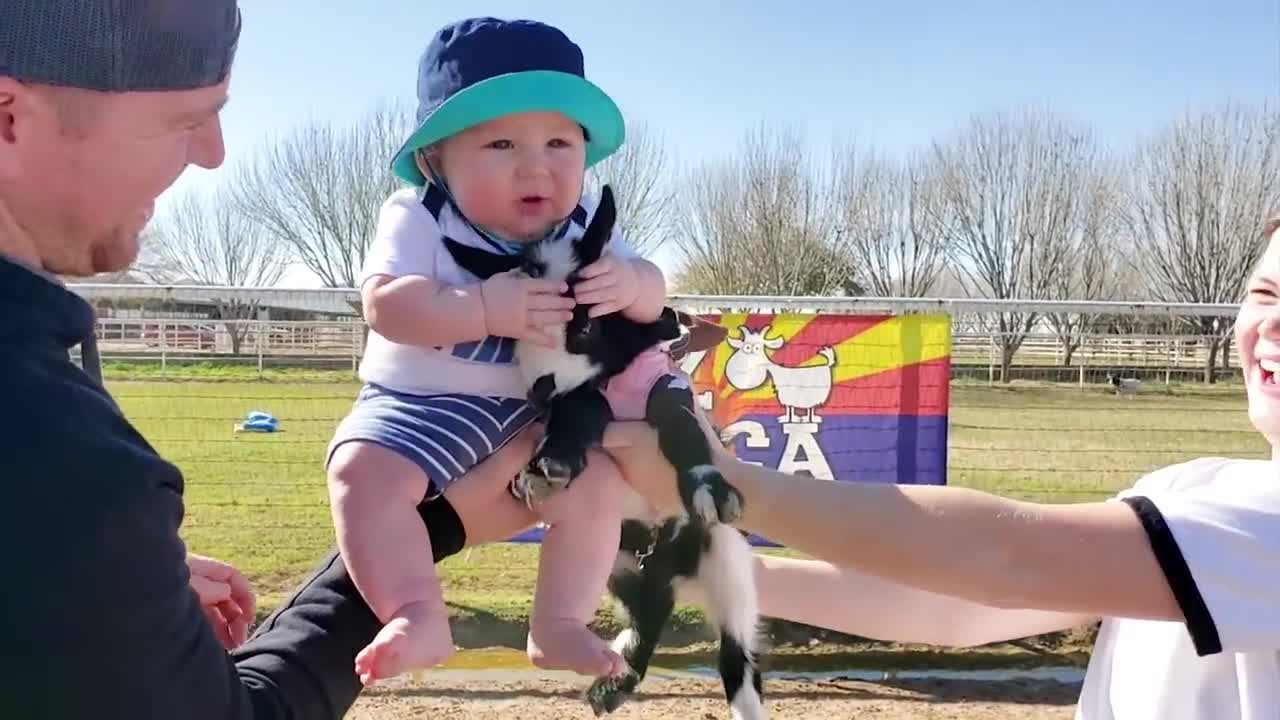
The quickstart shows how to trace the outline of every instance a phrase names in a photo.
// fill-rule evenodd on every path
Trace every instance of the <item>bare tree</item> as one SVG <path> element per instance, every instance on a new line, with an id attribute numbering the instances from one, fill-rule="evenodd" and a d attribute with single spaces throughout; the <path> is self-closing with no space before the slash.
<path id="1" fill-rule="evenodd" d="M 1115 298 L 1123 275 L 1116 260 L 1118 248 L 1113 244 L 1118 233 L 1120 204 L 1116 201 L 1121 189 L 1118 174 L 1110 169 L 1101 168 L 1087 180 L 1087 192 L 1079 209 L 1078 230 L 1068 241 L 1070 245 L 1066 260 L 1050 280 L 1050 289 L 1056 299 L 1071 300 L 1110 300 Z M 1063 350 L 1062 365 L 1069 366 L 1086 335 L 1097 331 L 1098 315 L 1093 313 L 1048 313 L 1045 319 L 1057 336 Z"/>
<path id="2" fill-rule="evenodd" d="M 926 159 L 915 159 L 901 167 L 871 153 L 861 157 L 851 145 L 838 149 L 833 163 L 837 180 L 835 202 L 841 218 L 841 227 L 835 232 L 846 235 L 848 249 L 857 268 L 857 282 L 870 294 L 879 296 L 920 297 L 929 294 L 941 277 L 948 255 L 937 220 L 940 195 L 938 174 Z"/>
<path id="3" fill-rule="evenodd" d="M 411 129 L 412 115 L 392 104 L 376 107 L 345 128 L 312 120 L 296 127 L 283 138 L 270 141 L 241 168 L 234 184 L 236 205 L 270 235 L 292 247 L 299 261 L 329 287 L 354 287 L 376 229 L 378 213 L 384 200 L 400 186 L 389 167 L 390 158 Z"/>
<path id="4" fill-rule="evenodd" d="M 803 142 L 795 130 L 760 130 L 748 134 L 731 160 L 701 166 L 688 179 L 681 206 L 682 223 L 672 236 L 682 257 L 674 284 L 683 292 L 711 294 L 780 295 L 816 295 L 859 294 L 847 238 L 838 234 L 832 207 L 832 185 L 804 150 Z"/>
<path id="5" fill-rule="evenodd" d="M 940 174 L 940 198 L 935 217 L 946 242 L 953 248 L 956 273 L 971 295 L 1005 299 L 1048 299 L 1053 293 L 1054 282 L 1077 245 L 1098 157 L 1097 143 L 1089 133 L 1073 128 L 1044 111 L 1027 112 L 974 117 L 966 130 L 943 143 L 933 144 L 933 159 Z M 1002 380 L 1009 382 L 1012 358 L 1039 318 L 1033 312 L 997 313 L 994 329 L 1001 356 Z"/>
<path id="6" fill-rule="evenodd" d="M 291 257 L 288 246 L 266 233 L 238 210 L 224 186 L 211 194 L 195 189 L 186 191 L 173 200 L 173 204 L 149 225 L 142 240 L 143 256 L 140 266 L 152 280 L 158 282 L 241 287 L 269 287 L 278 282 L 290 263 Z M 259 309 L 258 301 L 230 297 L 217 300 L 216 316 L 224 321 L 231 341 L 232 352 L 238 354 L 248 330 L 245 320 L 253 318 Z"/>
<path id="7" fill-rule="evenodd" d="M 1280 204 L 1280 116 L 1272 109 L 1243 109 L 1234 105 L 1180 118 L 1134 153 L 1124 227 L 1138 266 L 1156 300 L 1223 304 L 1239 301 L 1248 275 L 1264 247 L 1257 234 L 1261 221 Z M 1214 383 L 1217 354 L 1230 332 L 1230 323 L 1222 318 L 1188 318 L 1184 321 L 1196 328 L 1208 345 L 1203 380 Z"/>
<path id="8" fill-rule="evenodd" d="M 648 255 L 661 247 L 667 239 L 669 218 L 674 214 L 675 186 L 664 141 L 648 125 L 638 124 L 628 128 L 626 141 L 619 151 L 590 170 L 587 178 L 588 192 L 598 193 L 600 186 L 607 183 L 613 187 L 619 206 L 619 225 L 629 244 L 641 255 Z"/>

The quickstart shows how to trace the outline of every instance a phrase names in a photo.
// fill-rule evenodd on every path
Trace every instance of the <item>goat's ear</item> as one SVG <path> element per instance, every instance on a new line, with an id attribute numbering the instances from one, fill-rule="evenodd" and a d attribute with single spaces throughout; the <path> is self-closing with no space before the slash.
<path id="1" fill-rule="evenodd" d="M 580 264 L 584 267 L 595 262 L 600 258 L 613 230 L 616 219 L 616 210 L 611 187 L 607 184 L 602 187 L 600 202 L 583 235 L 575 241 L 575 248 Z"/>
<path id="2" fill-rule="evenodd" d="M 520 267 L 522 263 L 522 255 L 501 255 L 459 243 L 451 238 L 445 237 L 444 242 L 450 254 L 460 267 L 482 280 L 490 278 L 494 275 Z"/>
<path id="3" fill-rule="evenodd" d="M 695 317 L 691 317 L 690 334 L 691 338 L 690 351 L 709 350 L 724 342 L 728 335 L 728 328 Z"/>

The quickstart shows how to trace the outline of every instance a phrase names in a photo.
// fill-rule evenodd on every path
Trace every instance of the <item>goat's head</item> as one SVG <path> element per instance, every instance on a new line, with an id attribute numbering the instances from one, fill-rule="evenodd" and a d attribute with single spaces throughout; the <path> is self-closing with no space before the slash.
<path id="1" fill-rule="evenodd" d="M 758 332 L 754 332 L 745 326 L 738 326 L 742 336 L 741 340 L 730 337 L 725 340 L 732 348 L 748 355 L 764 356 L 764 348 L 775 349 L 781 348 L 785 341 L 781 338 L 768 339 L 767 337 L 772 325 L 766 325 Z"/>
<path id="2" fill-rule="evenodd" d="M 535 278 L 566 279 L 572 285 L 577 279 L 577 273 L 598 260 L 602 255 L 612 233 L 616 218 L 616 210 L 610 186 L 605 185 L 602 189 L 600 202 L 594 215 L 581 235 L 574 237 L 569 234 L 550 236 L 529 247 L 525 254 L 522 269 L 525 274 Z"/>

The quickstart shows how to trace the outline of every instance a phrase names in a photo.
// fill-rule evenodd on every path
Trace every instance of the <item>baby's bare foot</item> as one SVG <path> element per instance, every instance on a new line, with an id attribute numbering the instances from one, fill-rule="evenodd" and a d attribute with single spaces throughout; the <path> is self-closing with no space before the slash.
<path id="1" fill-rule="evenodd" d="M 367 686 L 379 680 L 389 678 L 412 670 L 433 667 L 450 657 L 455 651 L 448 623 L 447 613 L 442 610 L 428 613 L 425 603 L 415 603 L 404 607 L 381 629 L 372 642 L 359 653 L 355 660 L 355 670 L 362 683 Z"/>
<path id="2" fill-rule="evenodd" d="M 536 667 L 552 670 L 569 670 L 585 676 L 611 676 L 622 673 L 625 669 L 625 660 L 587 627 L 575 621 L 566 619 L 546 621 L 535 623 L 528 636 L 527 649 L 529 659 Z"/>

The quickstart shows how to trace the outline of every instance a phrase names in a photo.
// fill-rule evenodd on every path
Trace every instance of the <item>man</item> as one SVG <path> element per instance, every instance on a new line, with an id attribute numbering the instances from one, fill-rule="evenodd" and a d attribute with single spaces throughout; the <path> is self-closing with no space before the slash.
<path id="1" fill-rule="evenodd" d="M 253 610 L 252 595 L 240 574 L 224 563 L 187 555 L 181 537 L 183 475 L 158 455 L 122 415 L 103 386 L 70 362 L 67 351 L 93 332 L 91 307 L 61 285 L 56 275 L 83 276 L 124 269 L 133 261 L 155 200 L 189 164 L 212 169 L 223 163 L 224 149 L 218 114 L 225 101 L 241 19 L 234 0 L 6 0 L 0 22 L 0 395 L 7 409 L 0 423 L 0 540 L 8 569 L 0 596 L 0 636 L 6 644 L 0 667 L 0 718 L 219 718 L 335 718 L 343 716 L 360 691 L 353 660 L 381 626 L 354 586 L 336 552 L 242 645 Z M 502 540 L 526 527 L 527 516 L 483 517 L 483 526 L 463 527 L 454 508 L 487 503 L 531 456 L 534 436 L 526 432 L 469 474 L 443 500 L 421 505 L 437 562 L 467 544 Z"/>

